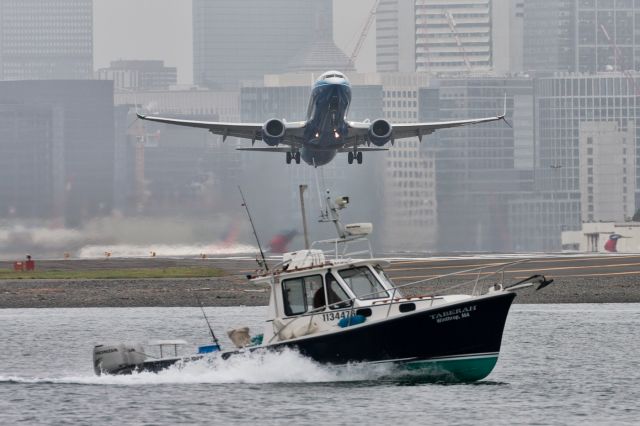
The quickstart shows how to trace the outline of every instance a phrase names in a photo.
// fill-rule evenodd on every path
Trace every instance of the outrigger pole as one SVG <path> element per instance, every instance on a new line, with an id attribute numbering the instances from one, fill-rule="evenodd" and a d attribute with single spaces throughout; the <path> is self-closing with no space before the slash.
<path id="1" fill-rule="evenodd" d="M 264 253 L 262 249 L 261 244 L 259 239 L 247 204 L 240 186 L 238 186 L 239 191 L 241 195 L 242 201 L 243 201 L 242 206 L 245 207 L 255 238 L 257 242 L 262 260 L 262 263 L 266 271 L 270 271 L 269 270 Z"/>
<path id="2" fill-rule="evenodd" d="M 204 310 L 202 303 L 196 295 L 196 300 L 198 303 L 200 307 L 205 320 L 209 329 L 212 338 L 215 345 L 218 346 L 218 350 L 221 350 L 221 347 L 217 339 L 211 326 L 207 316 Z"/>

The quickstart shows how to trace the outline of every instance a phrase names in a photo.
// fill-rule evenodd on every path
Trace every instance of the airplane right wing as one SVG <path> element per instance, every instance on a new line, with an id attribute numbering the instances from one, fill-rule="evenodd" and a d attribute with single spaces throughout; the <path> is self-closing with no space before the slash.
<path id="1" fill-rule="evenodd" d="M 252 145 L 257 140 L 263 140 L 263 123 L 233 123 L 219 122 L 199 121 L 168 118 L 144 115 L 137 113 L 139 119 L 168 124 L 189 127 L 206 129 L 214 134 L 223 136 L 223 141 L 228 137 L 235 137 L 252 140 Z M 299 146 L 301 143 L 303 132 L 306 122 L 284 122 L 285 128 L 285 132 L 284 137 L 281 143 L 290 146 Z"/>

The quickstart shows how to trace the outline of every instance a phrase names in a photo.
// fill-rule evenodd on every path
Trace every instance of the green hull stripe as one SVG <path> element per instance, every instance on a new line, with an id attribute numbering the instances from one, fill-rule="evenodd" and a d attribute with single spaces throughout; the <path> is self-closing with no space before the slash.
<path id="1" fill-rule="evenodd" d="M 483 379 L 491 373 L 497 362 L 498 356 L 496 355 L 481 357 L 468 357 L 434 360 L 409 362 L 401 365 L 407 370 L 413 372 L 437 377 L 448 378 L 460 381 L 475 381 Z"/>

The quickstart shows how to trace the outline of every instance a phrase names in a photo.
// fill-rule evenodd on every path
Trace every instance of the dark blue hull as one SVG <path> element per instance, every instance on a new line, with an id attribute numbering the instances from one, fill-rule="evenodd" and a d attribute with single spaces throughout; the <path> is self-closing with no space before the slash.
<path id="1" fill-rule="evenodd" d="M 437 309 L 412 312 L 387 320 L 372 322 L 345 328 L 338 332 L 313 335 L 293 341 L 251 348 L 250 351 L 293 349 L 321 364 L 343 365 L 349 363 L 392 363 L 411 369 L 418 369 L 430 375 L 444 375 L 455 380 L 466 381 L 480 380 L 488 375 L 495 365 L 500 350 L 505 321 L 516 293 L 503 293 L 498 295 L 453 304 Z M 204 357 L 198 356 L 168 360 L 148 361 L 110 374 L 128 374 L 134 371 L 150 371 L 155 372 L 165 369 L 179 361 L 184 362 L 199 360 Z M 231 351 L 220 354 L 225 359 L 243 352 Z"/>

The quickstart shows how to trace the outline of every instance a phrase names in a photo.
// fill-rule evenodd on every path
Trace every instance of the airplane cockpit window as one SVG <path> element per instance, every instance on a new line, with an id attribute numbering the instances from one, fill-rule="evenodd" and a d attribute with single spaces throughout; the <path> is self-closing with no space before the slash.
<path id="1" fill-rule="evenodd" d="M 340 78 L 344 79 L 345 78 L 344 75 L 343 75 L 336 73 L 332 73 L 324 76 L 324 79 L 336 78 Z"/>

